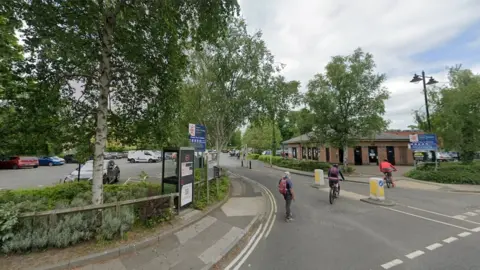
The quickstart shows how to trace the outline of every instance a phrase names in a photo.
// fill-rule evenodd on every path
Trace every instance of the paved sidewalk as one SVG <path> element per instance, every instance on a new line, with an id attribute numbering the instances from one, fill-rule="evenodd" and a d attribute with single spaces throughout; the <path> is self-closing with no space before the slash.
<path id="1" fill-rule="evenodd" d="M 259 187 L 234 176 L 231 176 L 231 196 L 223 206 L 213 211 L 195 223 L 173 234 L 161 239 L 158 243 L 135 252 L 106 262 L 92 264 L 76 269 L 89 270 L 158 270 L 169 269 L 176 270 L 199 269 L 208 269 L 225 255 L 248 231 L 259 215 L 263 214 L 266 208 L 266 201 Z M 189 216 L 195 215 L 201 211 L 193 210 Z"/>

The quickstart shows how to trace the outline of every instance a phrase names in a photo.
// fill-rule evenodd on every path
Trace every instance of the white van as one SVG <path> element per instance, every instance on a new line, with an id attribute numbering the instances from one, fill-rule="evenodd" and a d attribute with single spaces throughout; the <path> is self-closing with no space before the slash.
<path id="1" fill-rule="evenodd" d="M 138 150 L 136 151 L 129 151 L 128 154 L 128 161 L 132 163 L 143 162 L 153 163 L 156 162 L 160 161 L 161 157 L 157 155 L 154 151 L 146 150 Z"/>

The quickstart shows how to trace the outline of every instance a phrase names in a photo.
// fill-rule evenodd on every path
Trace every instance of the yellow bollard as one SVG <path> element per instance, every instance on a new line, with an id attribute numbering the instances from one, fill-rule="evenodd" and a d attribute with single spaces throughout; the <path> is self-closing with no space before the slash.
<path id="1" fill-rule="evenodd" d="M 317 186 L 321 186 L 325 185 L 324 173 L 323 170 L 319 169 L 315 169 L 314 172 L 314 184 Z"/>
<path id="2" fill-rule="evenodd" d="M 371 178 L 369 179 L 370 191 L 370 199 L 380 201 L 385 201 L 384 182 L 382 178 Z"/>

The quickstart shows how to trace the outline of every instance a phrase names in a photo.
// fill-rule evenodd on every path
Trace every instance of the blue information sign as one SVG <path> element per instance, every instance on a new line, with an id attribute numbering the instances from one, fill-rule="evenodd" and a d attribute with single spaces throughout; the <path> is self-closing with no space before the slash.
<path id="1" fill-rule="evenodd" d="M 437 136 L 434 134 L 419 134 L 418 137 L 418 141 L 410 143 L 410 147 L 412 151 L 436 151 L 438 148 L 438 143 Z"/>
<path id="2" fill-rule="evenodd" d="M 190 141 L 194 146 L 196 151 L 200 152 L 204 152 L 206 149 L 206 127 L 202 125 L 196 124 L 189 124 L 189 137 Z"/>

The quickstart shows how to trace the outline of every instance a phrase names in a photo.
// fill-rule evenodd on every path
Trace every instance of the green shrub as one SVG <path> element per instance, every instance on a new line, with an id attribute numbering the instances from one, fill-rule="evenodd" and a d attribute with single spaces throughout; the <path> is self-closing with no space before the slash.
<path id="1" fill-rule="evenodd" d="M 118 213 L 113 209 L 107 209 L 57 215 L 53 222 L 49 217 L 19 218 L 19 213 L 85 206 L 91 204 L 91 184 L 87 182 L 74 182 L 47 187 L 19 190 L 0 191 L 0 247 L 3 253 L 24 252 L 43 249 L 48 247 L 61 248 L 92 239 L 103 240 L 109 240 L 123 236 L 137 221 L 141 225 L 150 226 L 169 219 L 171 215 L 168 205 L 169 198 L 132 205 L 120 207 Z M 161 195 L 161 185 L 145 182 L 122 185 L 104 185 L 104 203 Z M 167 185 L 168 189 L 175 191 L 175 186 Z"/>
<path id="2" fill-rule="evenodd" d="M 205 209 L 208 206 L 216 202 L 223 200 L 229 191 L 230 179 L 226 176 L 222 176 L 218 181 L 219 188 L 219 192 L 217 195 L 217 181 L 213 180 L 209 181 L 209 201 L 207 201 L 207 188 L 206 184 L 198 185 L 196 186 L 196 190 L 194 190 L 196 198 L 194 202 L 194 208 L 201 210 Z"/>
<path id="3" fill-rule="evenodd" d="M 312 172 L 316 169 L 328 170 L 331 166 L 331 164 L 325 162 L 321 162 L 309 160 L 303 160 L 289 159 L 283 158 L 279 156 L 272 156 L 272 164 L 276 166 L 281 167 L 304 171 Z M 268 163 L 270 162 L 270 155 L 261 155 L 258 160 Z"/>
<path id="4" fill-rule="evenodd" d="M 431 164 L 425 163 L 417 166 L 417 168 L 405 173 L 405 176 L 415 179 L 421 180 L 441 183 L 456 184 L 480 184 L 480 164 L 478 163 L 467 164 L 448 162 L 443 163 L 439 163 L 437 171 L 435 171 L 435 164 Z"/>
<path id="5" fill-rule="evenodd" d="M 248 159 L 253 160 L 258 160 L 260 156 L 260 154 L 255 154 L 249 153 L 247 156 Z"/>

